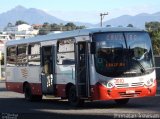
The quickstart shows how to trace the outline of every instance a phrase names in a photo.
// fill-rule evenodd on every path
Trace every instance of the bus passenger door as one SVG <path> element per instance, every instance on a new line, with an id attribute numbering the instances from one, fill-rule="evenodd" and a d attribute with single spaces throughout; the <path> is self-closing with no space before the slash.
<path id="1" fill-rule="evenodd" d="M 78 42 L 76 53 L 77 58 L 75 59 L 77 59 L 76 68 L 76 82 L 77 92 L 77 96 L 80 97 L 84 98 L 89 97 L 89 81 L 90 83 L 89 78 L 89 62 L 88 47 L 88 42 Z"/>
<path id="2" fill-rule="evenodd" d="M 42 89 L 42 93 L 45 94 L 54 94 L 55 89 L 53 88 L 55 88 L 54 84 L 55 74 L 54 76 L 55 72 L 55 62 L 54 58 L 55 54 L 55 46 L 43 46 L 41 52 L 42 52 L 41 59 L 42 72 L 41 75 Z"/>

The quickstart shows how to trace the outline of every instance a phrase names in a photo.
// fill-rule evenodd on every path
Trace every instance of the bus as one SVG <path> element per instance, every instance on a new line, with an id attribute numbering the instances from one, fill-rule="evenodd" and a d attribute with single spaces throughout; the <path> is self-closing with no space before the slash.
<path id="1" fill-rule="evenodd" d="M 47 35 L 37 36 L 32 38 L 17 40 L 11 40 L 6 43 L 6 66 L 5 64 L 6 72 L 6 86 L 7 90 L 23 93 L 26 100 L 32 101 L 35 100 L 41 100 L 42 96 L 49 95 L 63 99 L 68 99 L 71 105 L 76 105 L 74 106 L 82 105 L 86 100 L 93 101 L 101 101 L 114 100 L 118 104 L 127 104 L 130 98 L 138 98 L 150 96 L 155 96 L 157 84 L 156 79 L 154 58 L 153 57 L 153 52 L 151 40 L 147 32 L 143 30 L 135 28 L 119 27 L 107 27 L 105 28 L 95 28 L 61 32 L 62 33 L 51 33 Z"/>

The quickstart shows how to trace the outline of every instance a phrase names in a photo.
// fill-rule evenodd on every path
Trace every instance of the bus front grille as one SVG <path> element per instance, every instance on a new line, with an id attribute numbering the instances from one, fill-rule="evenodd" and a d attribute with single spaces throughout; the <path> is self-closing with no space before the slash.
<path id="1" fill-rule="evenodd" d="M 119 92 L 119 95 L 122 97 L 129 97 L 127 98 L 132 97 L 136 97 L 140 95 L 141 93 L 141 91 L 135 91 L 135 93 L 128 93 L 128 94 L 125 92 Z"/>
<path id="2" fill-rule="evenodd" d="M 116 84 L 116 87 L 119 88 L 124 88 L 129 87 L 129 84 L 128 83 L 125 83 L 121 84 Z"/>
<path id="3" fill-rule="evenodd" d="M 139 82 L 135 83 L 133 83 L 132 82 L 131 87 L 137 87 L 145 85 L 144 84 L 144 82 Z"/>
<path id="4" fill-rule="evenodd" d="M 140 87 L 144 85 L 144 82 L 139 82 L 135 83 L 128 83 L 118 84 L 114 85 L 118 88 L 122 88 L 133 87 Z"/>

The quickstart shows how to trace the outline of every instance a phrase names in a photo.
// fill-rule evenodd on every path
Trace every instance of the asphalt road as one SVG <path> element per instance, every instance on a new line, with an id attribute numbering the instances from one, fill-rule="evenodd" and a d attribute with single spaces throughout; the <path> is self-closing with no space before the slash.
<path id="1" fill-rule="evenodd" d="M 83 107 L 74 107 L 70 106 L 66 100 L 53 99 L 49 98 L 43 97 L 43 100 L 38 102 L 28 102 L 24 100 L 24 95 L 22 94 L 17 93 L 8 91 L 6 91 L 4 82 L 0 82 L 0 119 L 42 119 L 51 119 L 49 118 L 56 119 L 66 118 L 69 119 L 73 118 L 76 119 L 82 119 L 80 118 L 86 119 L 84 118 L 91 119 L 98 119 L 119 118 L 149 118 L 160 118 L 160 96 L 150 97 L 145 98 L 131 99 L 129 103 L 127 105 L 123 106 L 118 105 L 113 101 L 102 101 L 90 102 L 86 102 Z"/>

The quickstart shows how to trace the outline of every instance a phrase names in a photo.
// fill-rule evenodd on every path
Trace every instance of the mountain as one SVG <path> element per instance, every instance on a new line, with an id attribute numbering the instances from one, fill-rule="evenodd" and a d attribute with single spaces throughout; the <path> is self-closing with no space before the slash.
<path id="1" fill-rule="evenodd" d="M 0 27 L 4 27 L 5 26 L 10 22 L 14 24 L 15 24 L 16 21 L 21 20 L 25 21 L 30 24 L 43 24 L 45 22 L 51 23 L 55 23 L 59 24 L 61 23 L 65 24 L 69 22 L 67 21 L 63 21 L 65 20 L 60 19 L 48 14 L 45 12 L 41 10 L 33 8 L 27 9 L 25 7 L 21 6 L 18 6 L 4 13 L 0 14 Z M 76 25 L 82 25 L 91 26 L 91 24 L 87 23 L 75 22 Z"/>
<path id="2" fill-rule="evenodd" d="M 104 22 L 103 24 L 104 26 L 108 25 L 115 26 L 128 26 L 126 25 L 131 24 L 136 27 L 141 28 L 145 28 L 145 22 L 158 21 L 160 21 L 160 12 L 156 12 L 158 13 L 151 14 L 143 13 L 135 15 L 136 16 L 125 15 L 112 19 L 109 20 Z"/>
<path id="3" fill-rule="evenodd" d="M 45 22 L 51 23 L 55 23 L 59 24 L 61 23 L 65 24 L 69 22 L 55 17 L 41 10 L 33 8 L 30 8 L 28 9 L 22 6 L 18 6 L 6 12 L 0 14 L 0 27 L 5 27 L 9 22 L 14 24 L 16 21 L 21 20 L 25 21 L 30 24 L 42 24 Z M 145 22 L 156 21 L 160 21 L 160 12 L 156 12 L 158 13 L 151 14 L 143 13 L 135 15 L 136 16 L 125 15 L 115 18 L 103 22 L 103 26 L 109 25 L 114 26 L 126 26 L 129 24 L 131 24 L 136 27 L 141 28 L 145 28 Z M 77 25 L 84 25 L 88 27 L 98 27 L 101 25 L 99 24 L 93 24 L 80 22 L 76 21 L 78 22 L 73 22 Z"/>
<path id="4" fill-rule="evenodd" d="M 33 8 L 27 9 L 21 6 L 18 6 L 14 8 L 9 11 L 8 11 L 4 13 L 0 14 L 0 26 L 6 26 L 9 22 L 14 23 L 19 20 L 22 20 L 28 22 L 30 24 L 41 24 L 45 22 L 49 22 L 49 23 L 53 22 L 58 23 L 63 23 L 64 21 L 48 14 L 41 10 L 35 9 Z"/>

